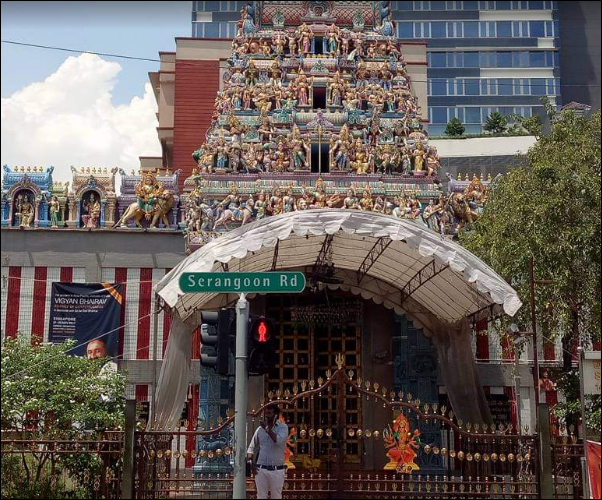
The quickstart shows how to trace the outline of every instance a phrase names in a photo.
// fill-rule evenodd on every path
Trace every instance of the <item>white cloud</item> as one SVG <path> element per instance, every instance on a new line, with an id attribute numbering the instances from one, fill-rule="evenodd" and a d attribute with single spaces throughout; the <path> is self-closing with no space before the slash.
<path id="1" fill-rule="evenodd" d="M 160 156 L 161 152 L 156 131 L 158 124 L 156 118 L 157 106 L 150 83 L 146 83 L 143 97 L 134 97 L 128 105 L 115 106 L 112 102 L 112 94 L 121 65 L 90 54 L 83 54 L 77 57 L 69 57 L 54 73 L 41 82 L 31 84 L 1 101 L 1 163 L 11 166 L 32 165 L 55 166 L 54 179 L 63 181 L 71 179 L 70 166 L 121 167 L 128 170 L 139 167 L 139 156 Z"/>

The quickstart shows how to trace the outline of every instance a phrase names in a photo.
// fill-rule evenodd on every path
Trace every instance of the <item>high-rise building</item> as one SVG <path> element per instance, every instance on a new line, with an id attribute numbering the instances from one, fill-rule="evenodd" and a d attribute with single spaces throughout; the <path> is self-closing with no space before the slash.
<path id="1" fill-rule="evenodd" d="M 547 1 L 392 1 L 397 37 L 408 40 L 426 40 L 428 44 L 428 61 L 429 129 L 431 136 L 442 135 L 449 120 L 457 116 L 465 125 L 467 133 L 480 133 L 488 115 L 497 110 L 508 116 L 515 114 L 528 116 L 545 114 L 540 98 L 547 95 L 555 104 L 560 104 L 560 54 L 559 2 Z M 240 10 L 246 2 L 218 1 L 193 1 L 193 37 L 230 38 L 235 34 Z"/>

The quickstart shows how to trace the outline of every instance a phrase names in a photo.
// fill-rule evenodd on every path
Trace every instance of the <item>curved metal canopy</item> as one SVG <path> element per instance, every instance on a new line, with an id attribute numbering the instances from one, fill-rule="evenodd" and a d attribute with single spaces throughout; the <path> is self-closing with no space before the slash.
<path id="1" fill-rule="evenodd" d="M 432 315 L 447 323 L 454 323 L 468 316 L 486 316 L 503 311 L 512 317 L 522 305 L 515 291 L 485 263 L 456 243 L 415 222 L 377 213 L 336 209 L 324 209 L 295 212 L 267 218 L 236 229 L 211 242 L 188 257 L 169 273 L 155 288 L 159 296 L 185 320 L 196 311 L 220 307 L 230 299 L 211 294 L 182 294 L 179 285 L 181 273 L 229 271 L 256 272 L 294 269 L 314 273 L 327 263 L 335 267 L 335 280 L 326 286 L 333 289 L 340 288 L 412 317 L 421 323 L 420 317 Z"/>

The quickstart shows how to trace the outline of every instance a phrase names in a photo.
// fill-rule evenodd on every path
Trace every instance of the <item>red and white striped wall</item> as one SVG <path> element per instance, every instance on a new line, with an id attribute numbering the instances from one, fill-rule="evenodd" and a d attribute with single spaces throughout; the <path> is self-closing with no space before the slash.
<path id="1" fill-rule="evenodd" d="M 30 339 L 37 336 L 44 341 L 48 341 L 51 288 L 53 282 L 86 282 L 85 268 L 75 267 L 22 267 L 10 266 L 2 267 L 1 322 L 2 336 L 13 337 L 20 333 Z M 154 285 L 163 278 L 170 269 L 136 268 L 102 268 L 101 278 L 102 282 L 122 283 L 125 300 L 122 312 L 120 338 L 120 360 L 147 360 L 152 359 L 154 347 L 153 337 L 155 302 L 153 292 Z M 162 359 L 169 333 L 170 317 L 162 311 L 158 316 L 157 355 L 158 359 Z"/>

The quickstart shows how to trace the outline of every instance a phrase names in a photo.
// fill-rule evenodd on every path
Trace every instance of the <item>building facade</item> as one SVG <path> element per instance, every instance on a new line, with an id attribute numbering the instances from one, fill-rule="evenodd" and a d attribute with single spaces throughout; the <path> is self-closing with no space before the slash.
<path id="1" fill-rule="evenodd" d="M 465 125 L 467 134 L 479 134 L 488 116 L 497 110 L 508 117 L 515 114 L 523 116 L 544 115 L 541 98 L 547 95 L 553 103 L 560 104 L 560 41 L 559 4 L 575 2 L 530 1 L 394 1 L 391 4 L 397 37 L 403 40 L 426 41 L 428 54 L 428 91 L 430 132 L 433 137 L 444 135 L 446 124 L 453 118 L 459 118 Z M 193 2 L 193 37 L 230 38 L 235 33 L 242 2 L 200 2 Z"/>

